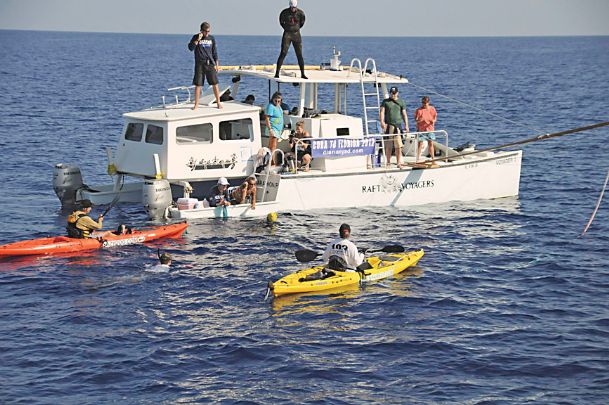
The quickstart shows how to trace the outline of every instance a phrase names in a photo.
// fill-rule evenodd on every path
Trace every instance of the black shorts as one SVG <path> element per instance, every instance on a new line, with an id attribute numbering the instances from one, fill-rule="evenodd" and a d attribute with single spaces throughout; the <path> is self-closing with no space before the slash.
<path id="1" fill-rule="evenodd" d="M 206 78 L 209 85 L 214 85 L 218 84 L 217 74 L 216 71 L 215 66 L 210 64 L 196 63 L 195 68 L 193 81 L 193 85 L 198 86 L 203 86 Z"/>

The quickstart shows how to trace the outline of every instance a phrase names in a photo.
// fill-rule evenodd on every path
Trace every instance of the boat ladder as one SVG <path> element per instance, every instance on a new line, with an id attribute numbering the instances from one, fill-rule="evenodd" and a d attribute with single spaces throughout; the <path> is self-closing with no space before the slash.
<path id="1" fill-rule="evenodd" d="M 367 58 L 362 69 L 361 61 L 357 58 L 353 58 L 351 62 L 349 72 L 353 71 L 354 66 L 359 69 L 360 80 L 364 117 L 364 132 L 366 137 L 372 134 L 378 134 L 382 132 L 380 126 L 379 118 L 381 101 L 378 77 L 378 73 L 375 60 L 372 58 Z M 374 153 L 383 155 L 383 142 L 379 142 Z M 372 167 L 374 165 L 374 154 L 371 158 Z M 373 119 L 369 117 L 369 113 L 375 114 Z M 372 77 L 374 81 L 366 80 L 367 77 Z M 373 85 L 373 89 L 369 88 Z"/>

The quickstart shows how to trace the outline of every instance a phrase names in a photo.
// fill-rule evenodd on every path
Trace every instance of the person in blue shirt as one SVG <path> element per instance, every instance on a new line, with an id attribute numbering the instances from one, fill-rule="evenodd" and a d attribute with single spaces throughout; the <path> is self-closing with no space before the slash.
<path id="1" fill-rule="evenodd" d="M 284 127 L 284 113 L 281 106 L 282 102 L 282 96 L 280 92 L 275 92 L 265 110 L 265 120 L 267 131 L 269 138 L 269 149 L 273 152 L 277 147 L 277 143 L 280 138 Z"/>
<path id="2" fill-rule="evenodd" d="M 193 83 L 195 86 L 195 98 L 193 110 L 198 108 L 201 91 L 205 79 L 207 79 L 209 85 L 212 86 L 216 100 L 217 108 L 222 108 L 219 92 L 217 73 L 219 66 L 219 62 L 215 38 L 209 34 L 211 28 L 209 23 L 203 22 L 200 27 L 200 32 L 194 35 L 188 44 L 188 50 L 194 51 L 195 65 Z"/>

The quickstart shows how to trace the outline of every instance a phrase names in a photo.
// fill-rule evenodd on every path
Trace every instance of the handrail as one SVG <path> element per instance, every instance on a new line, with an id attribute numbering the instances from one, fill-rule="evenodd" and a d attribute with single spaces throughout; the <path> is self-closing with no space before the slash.
<path id="1" fill-rule="evenodd" d="M 358 58 L 353 58 L 351 61 L 349 70 L 347 74 L 347 77 L 350 77 L 350 75 L 353 70 L 354 65 L 356 62 L 359 68 L 359 73 L 361 77 L 362 73 L 362 69 L 361 60 Z"/>
<path id="2" fill-rule="evenodd" d="M 173 91 L 186 90 L 188 93 L 188 99 L 182 103 L 190 103 L 191 101 L 191 89 L 196 88 L 194 87 L 196 86 L 193 85 L 189 86 L 180 86 L 169 88 L 168 87 L 167 91 Z M 178 95 L 175 95 L 176 99 L 176 105 L 180 104 L 178 97 Z M 163 105 L 165 105 L 164 98 L 163 96 Z"/>
<path id="3" fill-rule="evenodd" d="M 419 141 L 419 136 L 421 135 L 434 133 L 435 135 L 436 133 L 444 136 L 445 137 L 445 141 L 444 145 L 447 151 L 448 149 L 448 134 L 446 130 L 435 130 L 433 131 L 429 131 L 409 132 L 405 133 L 405 135 L 410 136 L 414 135 L 415 139 L 415 142 L 425 142 L 423 141 Z M 448 154 L 447 152 L 444 161 L 448 163 Z M 433 160 L 436 158 L 432 156 L 431 159 Z M 418 144 L 417 147 L 418 149 Z"/>

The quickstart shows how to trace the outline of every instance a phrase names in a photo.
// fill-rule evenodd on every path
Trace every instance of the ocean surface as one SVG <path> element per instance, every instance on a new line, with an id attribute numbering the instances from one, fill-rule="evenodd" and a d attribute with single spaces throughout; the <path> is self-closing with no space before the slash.
<path id="1" fill-rule="evenodd" d="M 0 260 L 0 404 L 298 403 L 493 404 L 498 403 L 607 404 L 609 394 L 609 206 L 605 200 L 585 238 L 578 238 L 593 210 L 609 166 L 608 128 L 525 145 L 519 197 L 476 202 L 437 204 L 413 208 L 367 208 L 284 213 L 272 228 L 259 221 L 196 220 L 182 239 L 69 256 Z M 52 165 L 62 162 L 79 164 L 87 184 L 107 183 L 105 147 L 114 147 L 122 127 L 122 113 L 159 104 L 168 87 L 191 84 L 193 56 L 186 48 L 189 35 L 143 35 L 0 31 L 0 186 L 0 243 L 64 233 L 65 215 L 52 189 Z M 334 46 L 341 51 L 344 65 L 354 57 L 376 59 L 379 69 L 405 75 L 414 85 L 401 86 L 401 95 L 412 113 L 422 96 L 428 93 L 439 114 L 438 127 L 449 132 L 451 146 L 471 141 L 481 148 L 609 120 L 609 37 L 505 38 L 330 38 L 304 36 L 304 53 L 307 64 L 328 63 Z M 295 249 L 322 249 L 343 222 L 350 222 L 357 245 L 372 248 L 395 243 L 427 252 L 418 266 L 398 277 L 329 295 L 303 295 L 263 301 L 267 282 L 302 267 L 294 258 Z M 216 37 L 222 65 L 274 64 L 279 50 L 279 37 Z M 124 221 L 141 227 L 148 222 L 141 207 L 127 204 L 110 210 L 105 224 L 109 229 Z M 159 248 L 175 257 L 170 273 L 149 273 Z M 242 81 L 241 98 L 252 91 L 261 103 L 267 93 L 266 83 Z M 353 114 L 360 108 L 356 85 L 351 90 Z M 294 89 L 285 88 L 286 101 L 294 100 Z M 285 63 L 296 63 L 292 50 Z"/>

